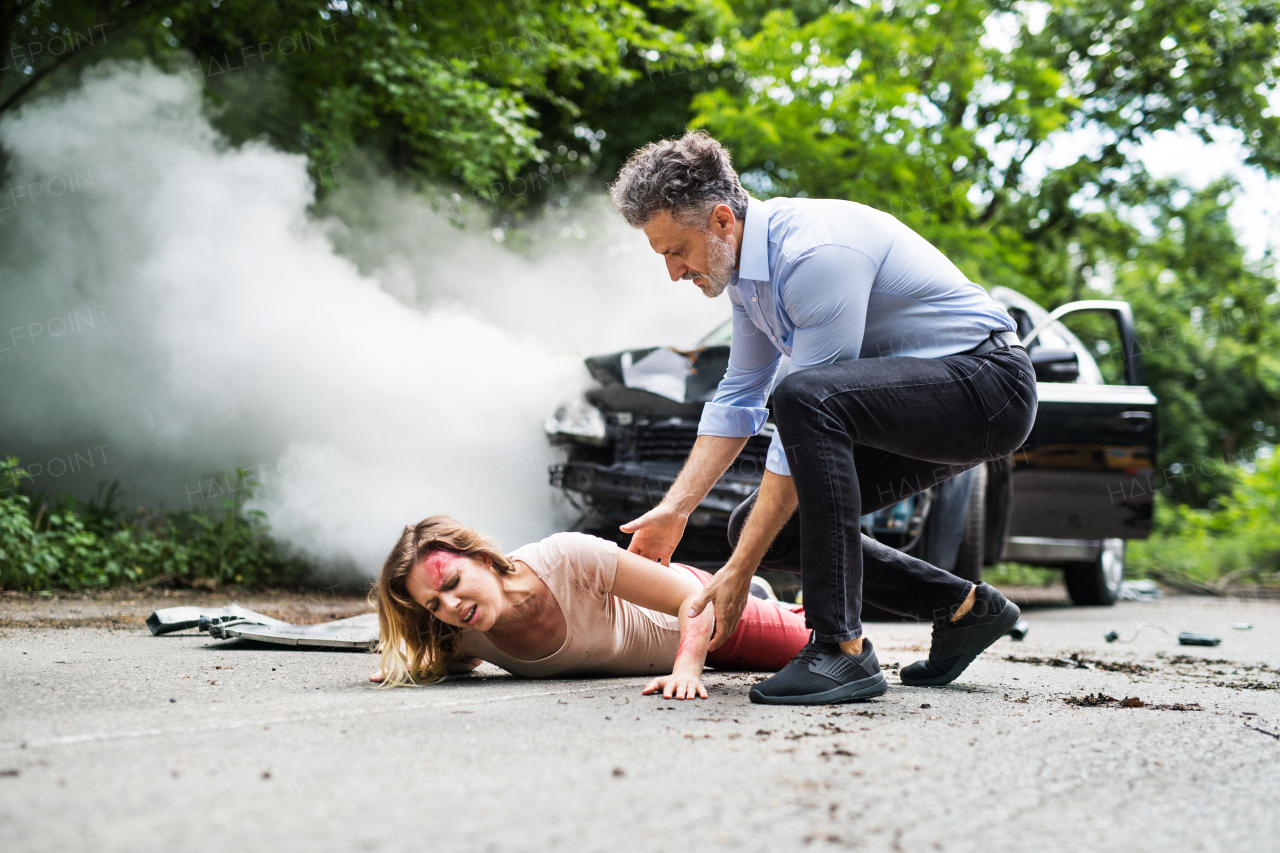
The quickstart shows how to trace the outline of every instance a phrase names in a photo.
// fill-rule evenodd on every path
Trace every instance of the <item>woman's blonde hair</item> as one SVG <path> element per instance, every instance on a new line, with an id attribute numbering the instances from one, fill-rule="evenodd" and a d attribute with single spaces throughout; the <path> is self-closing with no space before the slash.
<path id="1" fill-rule="evenodd" d="M 448 516 L 435 515 L 404 529 L 383 565 L 380 576 L 370 593 L 370 599 L 377 609 L 380 628 L 379 650 L 383 677 L 382 687 L 393 687 L 407 683 L 431 683 L 444 678 L 449 662 L 463 659 L 459 629 L 438 619 L 408 595 L 407 580 L 414 567 L 434 551 L 447 551 L 468 558 L 488 559 L 499 576 L 513 573 L 513 568 L 493 538 Z"/>

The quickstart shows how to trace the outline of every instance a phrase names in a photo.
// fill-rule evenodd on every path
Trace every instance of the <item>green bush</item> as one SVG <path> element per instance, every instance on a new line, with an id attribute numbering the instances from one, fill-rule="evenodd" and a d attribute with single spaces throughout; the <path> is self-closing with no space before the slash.
<path id="1" fill-rule="evenodd" d="M 300 584 L 308 572 L 306 562 L 287 555 L 269 536 L 264 513 L 246 510 L 234 500 L 224 500 L 217 511 L 166 514 L 154 520 L 143 511 L 131 517 L 115 507 L 116 489 L 108 488 L 101 500 L 86 504 L 62 495 L 35 501 L 21 489 L 26 473 L 15 458 L 0 460 L 0 484 L 6 487 L 0 498 L 0 588 L 25 590 L 88 589 L 124 584 L 171 582 L 212 588 Z M 237 494 L 251 498 L 253 484 L 244 471 L 237 471 Z"/>
<path id="2" fill-rule="evenodd" d="M 1170 574 L 1197 582 L 1221 585 L 1231 581 L 1251 578 L 1261 581 L 1280 571 L 1280 454 L 1259 460 L 1252 468 L 1238 467 L 1230 475 L 1231 491 L 1220 499 L 1221 507 L 1211 510 L 1202 510 L 1158 500 L 1156 507 L 1155 531 L 1149 540 L 1130 542 L 1126 560 L 1131 574 L 1158 577 Z"/>

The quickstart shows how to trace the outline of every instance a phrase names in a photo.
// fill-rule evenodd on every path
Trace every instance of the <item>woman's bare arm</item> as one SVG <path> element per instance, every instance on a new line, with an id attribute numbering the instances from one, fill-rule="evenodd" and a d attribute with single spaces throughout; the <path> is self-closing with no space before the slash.
<path id="1" fill-rule="evenodd" d="M 689 616 L 692 602 L 702 590 L 702 585 L 685 570 L 662 565 L 619 548 L 619 560 L 612 594 L 641 607 L 679 617 L 681 638 L 671 675 L 654 678 L 643 691 L 644 695 L 662 690 L 664 698 L 689 699 L 708 697 L 700 679 L 714 627 L 714 606 L 709 606 L 696 616 Z"/>

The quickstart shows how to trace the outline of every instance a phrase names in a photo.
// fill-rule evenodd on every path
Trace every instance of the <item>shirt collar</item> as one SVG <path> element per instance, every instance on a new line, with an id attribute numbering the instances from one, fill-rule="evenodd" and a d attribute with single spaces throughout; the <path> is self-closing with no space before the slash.
<path id="1" fill-rule="evenodd" d="M 743 226 L 743 237 L 741 245 L 738 278 L 767 282 L 770 278 L 768 259 L 768 236 L 769 210 L 766 203 L 749 197 L 747 213 Z"/>

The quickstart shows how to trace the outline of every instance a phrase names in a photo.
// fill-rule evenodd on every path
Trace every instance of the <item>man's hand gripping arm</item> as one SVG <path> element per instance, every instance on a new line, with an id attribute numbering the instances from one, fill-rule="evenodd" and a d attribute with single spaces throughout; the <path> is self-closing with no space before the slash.
<path id="1" fill-rule="evenodd" d="M 711 603 L 716 615 L 715 632 L 708 651 L 718 649 L 735 630 L 747 603 L 751 579 L 773 540 L 797 508 L 798 502 L 792 478 L 766 471 L 756 501 L 733 554 L 725 565 L 693 601 L 686 615 L 696 617 Z"/>

